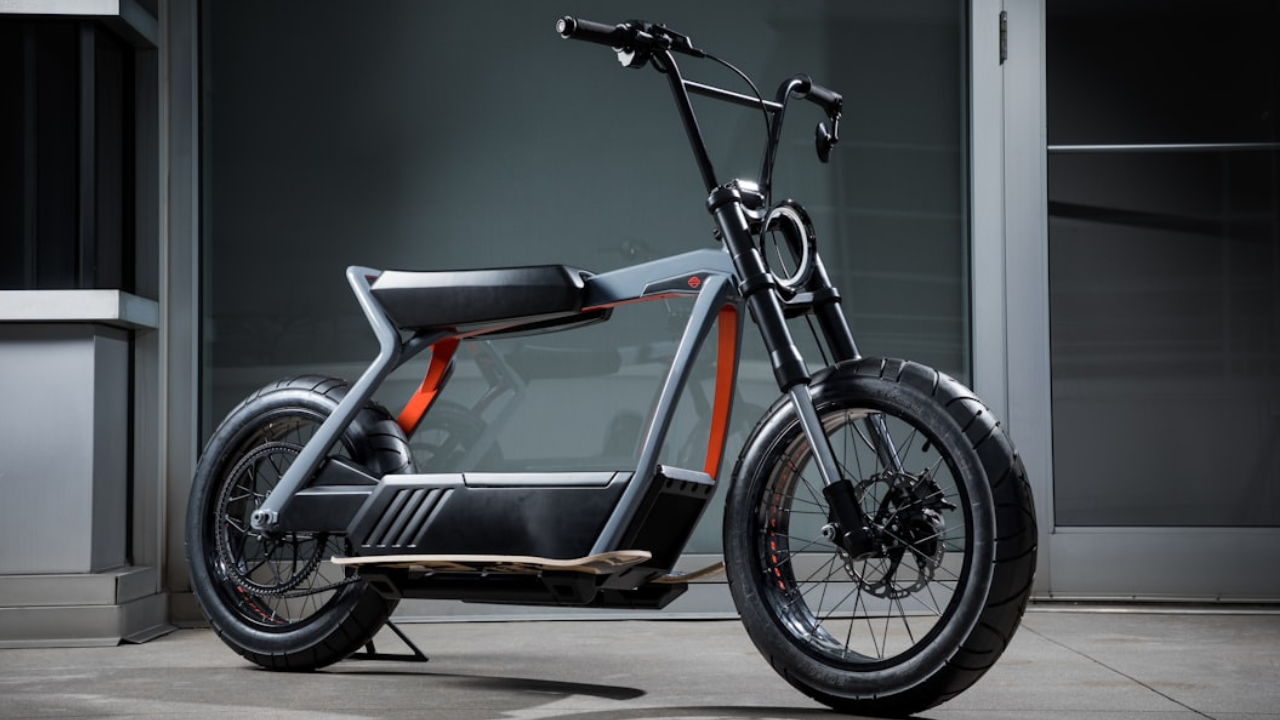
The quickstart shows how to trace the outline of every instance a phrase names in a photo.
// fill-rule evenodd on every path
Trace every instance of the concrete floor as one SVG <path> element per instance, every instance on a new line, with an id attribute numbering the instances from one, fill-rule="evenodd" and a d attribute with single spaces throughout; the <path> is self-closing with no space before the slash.
<path id="1" fill-rule="evenodd" d="M 278 674 L 255 669 L 229 650 L 208 630 L 181 630 L 145 644 L 106 648 L 0 650 L 0 718 L 207 718 L 300 719 L 377 718 L 638 720 L 656 718 L 838 718 L 787 685 L 768 668 L 736 621 L 633 620 L 442 623 L 401 625 L 432 659 L 427 664 L 351 660 L 313 674 Z M 993 718 L 1140 720 L 1280 720 L 1280 614 L 1032 610 L 1001 662 L 967 693 L 920 716 L 939 720 Z M 379 651 L 399 651 L 397 639 L 384 629 L 377 641 Z"/>

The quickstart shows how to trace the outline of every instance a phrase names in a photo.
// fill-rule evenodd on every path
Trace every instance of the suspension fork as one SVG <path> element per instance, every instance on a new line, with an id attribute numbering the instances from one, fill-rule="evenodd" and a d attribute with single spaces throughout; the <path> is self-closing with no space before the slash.
<path id="1" fill-rule="evenodd" d="M 856 360 L 861 357 L 841 305 L 841 296 L 831 281 L 820 256 L 815 253 L 812 270 L 803 289 L 811 296 L 812 311 L 835 363 Z M 882 416 L 874 415 L 864 422 L 870 440 L 882 466 L 894 472 L 902 472 L 903 468 L 895 446 Z M 798 243 L 803 242 L 800 238 L 789 236 L 790 249 L 798 257 L 805 251 Z"/>
<path id="2" fill-rule="evenodd" d="M 836 363 L 855 360 L 861 358 L 842 308 L 838 291 L 831 283 L 820 258 L 815 258 L 813 271 L 805 289 L 813 296 L 813 312 L 818 321 L 819 327 Z M 883 416 L 876 414 L 865 420 L 865 425 L 881 466 L 893 472 L 902 472 L 903 466 Z"/>
<path id="3" fill-rule="evenodd" d="M 856 495 L 856 490 L 836 459 L 814 404 L 810 389 L 811 375 L 789 331 L 776 280 L 766 267 L 752 239 L 742 197 L 736 188 L 731 185 L 715 188 L 708 200 L 708 209 L 713 216 L 740 279 L 740 291 L 762 336 L 779 389 L 789 396 L 813 454 L 830 508 L 833 540 L 855 559 L 877 552 L 871 522 Z M 819 262 L 810 281 L 810 288 L 816 292 L 815 314 L 837 361 L 858 359 L 856 347 L 838 301 L 839 297 Z M 867 421 L 877 452 L 886 468 L 900 468 L 897 454 L 884 422 L 876 418 Z"/>

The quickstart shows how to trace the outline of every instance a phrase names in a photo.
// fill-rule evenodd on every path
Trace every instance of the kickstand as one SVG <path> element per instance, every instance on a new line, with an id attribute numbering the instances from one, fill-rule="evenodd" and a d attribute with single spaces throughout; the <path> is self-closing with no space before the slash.
<path id="1" fill-rule="evenodd" d="M 395 625 L 392 621 L 388 620 L 384 625 L 389 629 L 412 651 L 408 654 L 388 653 L 380 653 L 376 649 L 372 638 L 366 643 L 364 652 L 351 655 L 346 659 L 353 660 L 385 660 L 415 662 L 428 662 L 429 659 L 404 632 Z"/>

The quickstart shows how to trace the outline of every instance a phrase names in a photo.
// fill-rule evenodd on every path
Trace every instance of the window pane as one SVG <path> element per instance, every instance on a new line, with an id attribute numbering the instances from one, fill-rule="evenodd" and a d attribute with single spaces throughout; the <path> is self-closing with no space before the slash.
<path id="1" fill-rule="evenodd" d="M 204 435 L 251 389 L 300 369 L 354 377 L 375 354 L 374 340 L 342 277 L 346 265 L 427 270 L 562 262 L 599 272 L 689 250 L 715 247 L 701 183 L 663 77 L 620 69 L 608 49 L 563 41 L 551 29 L 564 8 L 540 3 L 510 3 L 497 16 L 470 3 L 348 5 L 334 2 L 272 3 L 211 2 L 206 32 L 204 252 Z M 742 68 L 768 96 L 783 79 L 803 71 L 847 97 L 841 144 L 826 167 L 814 158 L 815 108 L 793 105 L 775 177 L 775 198 L 800 198 L 813 216 L 828 269 L 843 293 L 863 353 L 913 357 L 966 379 L 969 365 L 965 129 L 963 2 L 932 0 L 902 8 L 843 3 L 755 1 L 746 3 L 647 2 L 643 15 L 690 34 L 698 44 Z M 485 461 L 590 464 L 635 449 L 618 438 L 638 431 L 664 367 L 646 360 L 620 369 L 621 376 L 544 379 L 521 408 L 536 420 Z M 618 351 L 624 359 L 648 358 L 682 326 L 684 309 L 654 307 L 584 331 L 503 340 L 496 350 L 514 354 L 529 346 Z M 695 105 L 721 180 L 757 174 L 765 126 L 759 113 L 696 98 Z M 749 325 L 734 429 L 738 444 L 779 393 Z M 717 65 L 682 58 L 681 67 L 692 79 L 750 93 L 735 76 Z M 475 404 L 481 371 L 460 361 L 451 400 Z M 582 4 L 582 14 L 597 20 L 619 20 L 638 12 L 624 3 Z M 395 411 L 405 400 L 394 392 L 413 385 L 416 364 L 381 399 Z M 484 20 L 484 42 L 463 33 L 436 33 L 434 27 L 472 28 Z M 718 534 L 704 528 L 691 549 L 718 550 Z M 629 396 L 608 397 L 610 379 Z M 813 368 L 822 361 L 805 340 Z"/>
<path id="2" fill-rule="evenodd" d="M 1102 1 L 1052 0 L 1048 3 L 1046 47 L 1049 97 L 1049 145 L 1109 143 L 1275 142 L 1277 69 L 1276 36 L 1280 31 L 1280 4 L 1272 0 L 1164 0 L 1157 4 L 1135 0 Z"/>
<path id="3" fill-rule="evenodd" d="M 64 19 L 33 19 L 23 16 L 0 17 L 0 194 L 0 289 L 83 289 L 108 288 L 133 292 L 134 226 L 133 51 L 96 22 Z"/>
<path id="4" fill-rule="evenodd" d="M 1050 272 L 1057 521 L 1062 525 L 1280 525 L 1280 273 L 1280 248 L 1276 228 L 1276 152 L 1063 156 L 1051 160 Z"/>
<path id="5" fill-rule="evenodd" d="M 1280 147 L 1277 25 L 1280 2 L 1147 4 L 1051 2 L 1048 28 L 1050 272 L 1056 523 L 1065 526 L 1280 526 Z"/>

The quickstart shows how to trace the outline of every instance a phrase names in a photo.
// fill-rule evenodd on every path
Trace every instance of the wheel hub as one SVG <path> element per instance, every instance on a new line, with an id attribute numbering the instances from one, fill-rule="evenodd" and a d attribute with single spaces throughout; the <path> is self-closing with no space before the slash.
<path id="1" fill-rule="evenodd" d="M 310 577 L 322 559 L 327 536 L 295 533 L 278 534 L 259 532 L 251 528 L 250 519 L 270 489 L 264 483 L 274 484 L 302 449 L 293 443 L 273 442 L 261 446 L 240 460 L 232 470 L 231 477 L 236 479 L 224 486 L 216 506 L 215 543 L 221 568 L 229 581 L 258 596 L 287 596 Z M 315 589 L 308 589 L 304 594 L 311 594 Z"/>
<path id="2" fill-rule="evenodd" d="M 864 590 L 877 597 L 892 599 L 902 598 L 924 589 L 932 580 L 945 555 L 945 545 L 942 541 L 946 531 L 946 522 L 941 511 L 956 507 L 943 498 L 941 491 L 926 471 L 918 475 L 890 472 L 876 475 L 857 484 L 855 488 L 859 504 L 866 510 L 876 551 L 854 558 L 837 542 L 837 552 L 843 562 L 846 573 Z M 831 533 L 839 533 L 838 526 Z"/>

